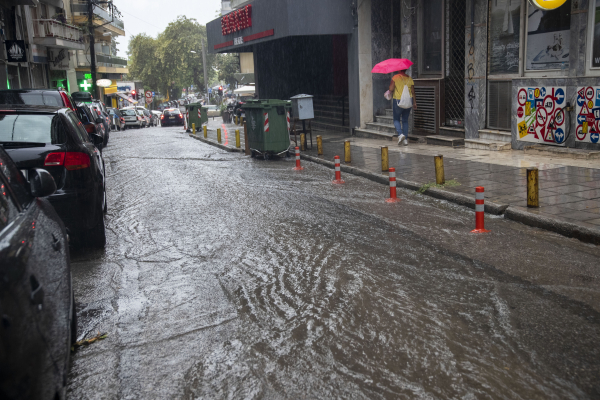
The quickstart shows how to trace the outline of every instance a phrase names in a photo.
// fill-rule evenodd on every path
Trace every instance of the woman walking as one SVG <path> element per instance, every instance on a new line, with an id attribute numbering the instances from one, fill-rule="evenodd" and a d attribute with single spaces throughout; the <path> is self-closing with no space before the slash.
<path id="1" fill-rule="evenodd" d="M 417 109 L 416 99 L 414 93 L 414 81 L 406 73 L 406 68 L 394 76 L 393 77 L 388 90 L 393 94 L 393 118 L 395 127 L 399 137 L 398 144 L 402 144 L 407 145 L 408 129 L 408 121 L 411 109 Z"/>

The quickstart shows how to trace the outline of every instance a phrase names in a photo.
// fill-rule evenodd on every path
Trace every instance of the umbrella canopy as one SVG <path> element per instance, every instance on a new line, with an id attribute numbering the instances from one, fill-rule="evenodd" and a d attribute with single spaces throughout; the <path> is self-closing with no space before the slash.
<path id="1" fill-rule="evenodd" d="M 407 59 L 388 59 L 379 63 L 372 69 L 372 73 L 381 73 L 385 74 L 397 71 L 404 70 L 408 69 L 414 63 Z"/>

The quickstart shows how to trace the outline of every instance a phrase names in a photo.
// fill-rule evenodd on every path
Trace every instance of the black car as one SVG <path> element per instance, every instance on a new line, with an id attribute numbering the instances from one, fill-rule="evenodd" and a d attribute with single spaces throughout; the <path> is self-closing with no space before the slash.
<path id="1" fill-rule="evenodd" d="M 183 126 L 184 124 L 184 118 L 180 110 L 173 108 L 163 110 L 161 117 L 161 127 L 172 125 L 176 125 Z"/>
<path id="2" fill-rule="evenodd" d="M 24 173 L 31 168 L 43 168 L 53 176 L 57 186 L 57 192 L 47 198 L 63 221 L 75 244 L 96 247 L 105 247 L 105 235 L 104 214 L 106 210 L 106 202 L 104 172 L 104 164 L 101 153 L 96 146 L 102 144 L 102 137 L 96 134 L 88 134 L 82 123 L 74 112 L 66 108 L 11 106 L 11 109 L 0 110 L 0 144 Z"/>
<path id="3" fill-rule="evenodd" d="M 78 103 L 75 110 L 78 117 L 83 124 L 85 129 L 88 134 L 96 134 L 100 135 L 103 139 L 103 143 L 97 146 L 100 148 L 104 147 L 106 133 L 104 129 L 104 125 L 101 119 L 93 114 L 93 112 L 83 103 Z"/>
<path id="4" fill-rule="evenodd" d="M 107 145 L 109 139 L 110 129 L 110 121 L 109 117 L 102 109 L 98 103 L 86 103 L 93 115 L 101 120 L 104 127 L 104 134 L 105 132 L 103 146 Z"/>
<path id="5" fill-rule="evenodd" d="M 71 345 L 77 338 L 77 325 L 72 287 L 67 234 L 63 223 L 49 202 L 42 197 L 52 194 L 56 188 L 53 178 L 45 169 L 28 169 L 29 185 L 5 151 L 0 148 L 0 375 L 0 399 L 64 399 L 65 395 Z"/>
<path id="6" fill-rule="evenodd" d="M 29 105 L 40 106 L 63 107 L 67 107 L 75 111 L 75 103 L 69 94 L 63 90 L 53 89 L 17 89 L 15 90 L 0 90 L 0 104 L 5 105 Z"/>

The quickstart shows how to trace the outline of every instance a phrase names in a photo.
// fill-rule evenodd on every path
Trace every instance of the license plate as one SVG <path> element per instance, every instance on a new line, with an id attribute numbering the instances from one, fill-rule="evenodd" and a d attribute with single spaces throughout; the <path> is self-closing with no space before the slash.
<path id="1" fill-rule="evenodd" d="M 175 118 L 174 116 L 172 116 L 168 118 L 172 119 L 176 119 Z"/>

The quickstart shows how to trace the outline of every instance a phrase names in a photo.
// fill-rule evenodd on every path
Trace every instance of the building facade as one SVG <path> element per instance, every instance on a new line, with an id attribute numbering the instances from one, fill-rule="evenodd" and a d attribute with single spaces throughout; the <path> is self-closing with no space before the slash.
<path id="1" fill-rule="evenodd" d="M 556 10 L 541 10 L 527 0 L 342 0 L 327 1 L 256 0 L 231 2 L 235 16 L 216 19 L 207 25 L 209 52 L 250 52 L 254 54 L 256 86 L 259 97 L 287 99 L 295 94 L 306 93 L 315 95 L 315 125 L 330 129 L 339 129 L 358 136 L 388 137 L 395 132 L 386 111 L 392 105 L 383 97 L 392 76 L 370 73 L 375 64 L 389 58 L 409 58 L 414 64 L 408 72 L 414 78 L 418 109 L 411 116 L 412 138 L 430 143 L 494 150 L 520 149 L 533 144 L 598 150 L 600 130 L 600 0 L 567 0 Z M 247 13 L 238 12 L 250 7 L 250 25 Z"/>
<path id="2" fill-rule="evenodd" d="M 5 44 L 0 52 L 0 88 L 5 89 L 36 88 L 56 88 L 61 87 L 70 92 L 89 90 L 91 80 L 89 46 L 89 37 L 85 34 L 87 21 L 87 0 L 0 0 L 0 21 L 2 25 L 1 35 Z M 98 68 L 98 79 L 104 78 L 113 80 L 114 88 L 106 88 L 98 95 L 102 97 L 112 91 L 116 92 L 116 80 L 122 80 L 123 75 L 127 73 L 127 60 L 116 56 L 115 37 L 125 35 L 123 22 L 111 15 L 104 8 L 98 6 L 94 7 L 94 33 L 96 41 L 96 60 Z"/>

